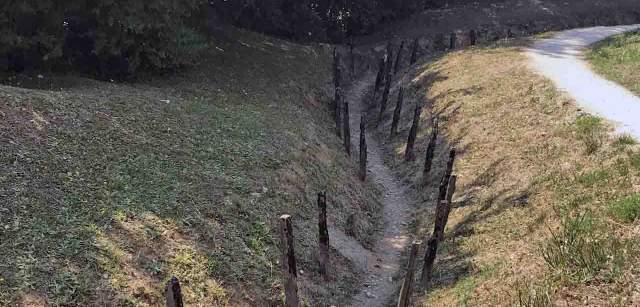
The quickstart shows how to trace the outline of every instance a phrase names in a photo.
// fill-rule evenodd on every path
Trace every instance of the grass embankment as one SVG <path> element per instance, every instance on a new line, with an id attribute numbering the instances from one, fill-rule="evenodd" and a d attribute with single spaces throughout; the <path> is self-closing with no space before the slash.
<path id="1" fill-rule="evenodd" d="M 370 241 L 378 222 L 376 194 L 358 182 L 354 164 L 343 155 L 340 142 L 334 135 L 326 106 L 326 88 L 330 79 L 330 51 L 320 46 L 302 46 L 245 32 L 237 32 L 233 41 L 211 43 L 211 51 L 200 66 L 177 75 L 126 84 L 103 82 L 72 76 L 45 76 L 28 86 L 41 89 L 0 85 L 0 306 L 25 306 L 158 306 L 163 304 L 163 285 L 173 274 L 181 280 L 187 306 L 237 305 L 242 304 L 265 306 L 281 300 L 277 218 L 282 213 L 292 213 L 303 298 L 312 304 L 336 304 L 353 291 L 354 274 L 345 260 L 334 255 L 331 283 L 322 281 L 315 273 L 314 251 L 316 244 L 316 192 L 327 189 L 330 202 L 330 218 L 343 228 L 350 215 L 360 217 L 355 225 L 347 225 L 364 242 Z"/>
<path id="2" fill-rule="evenodd" d="M 640 203 L 638 195 L 640 183 L 640 150 L 633 139 L 626 137 L 609 137 L 609 126 L 598 118 L 581 114 L 571 99 L 559 93 L 549 81 L 531 72 L 526 56 L 520 48 L 511 46 L 473 49 L 451 53 L 437 60 L 428 60 L 409 72 L 405 79 L 415 98 L 427 103 L 417 141 L 418 160 L 407 164 L 402 158 L 413 109 L 409 106 L 403 114 L 405 129 L 401 137 L 388 146 L 389 161 L 424 199 L 424 208 L 419 208 L 414 228 L 418 238 L 425 238 L 431 233 L 437 186 L 450 147 L 455 146 L 459 152 L 454 172 L 458 177 L 458 186 L 446 234 L 448 238 L 440 248 L 435 273 L 435 286 L 422 299 L 425 306 L 477 306 L 516 305 L 525 306 L 578 305 L 630 305 L 638 302 L 634 295 L 637 270 L 637 231 Z M 422 165 L 430 132 L 429 121 L 432 115 L 439 116 L 441 136 L 436 155 L 437 171 L 430 176 L 427 191 L 422 188 Z"/>
<path id="3" fill-rule="evenodd" d="M 640 74 L 637 73 L 640 69 L 640 32 L 636 31 L 614 36 L 595 44 L 592 49 L 588 52 L 587 57 L 592 64 L 595 71 L 609 79 L 626 87 L 637 95 L 640 95 Z"/>

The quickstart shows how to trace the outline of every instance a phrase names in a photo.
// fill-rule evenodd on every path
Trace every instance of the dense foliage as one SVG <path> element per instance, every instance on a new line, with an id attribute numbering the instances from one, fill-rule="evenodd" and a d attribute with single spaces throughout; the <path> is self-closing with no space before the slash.
<path id="1" fill-rule="evenodd" d="M 88 73 L 112 77 L 128 77 L 138 70 L 171 69 L 189 62 L 195 52 L 204 48 L 206 44 L 200 30 L 214 23 L 224 22 L 270 34 L 293 39 L 339 42 L 344 42 L 346 37 L 371 32 L 376 25 L 404 17 L 438 0 L 216 0 L 151 0 L 126 2 L 113 0 L 5 0 L 0 3 L 0 71 L 20 71 L 31 68 L 73 67 Z"/>
<path id="2" fill-rule="evenodd" d="M 113 0 L 72 0 L 66 1 L 44 0 L 7 0 L 0 3 L 0 70 L 20 71 L 32 67 L 70 65 L 103 75 L 126 76 L 141 68 L 150 69 L 162 69 L 171 68 L 182 64 L 189 58 L 184 56 L 185 52 L 191 51 L 194 43 L 198 41 L 198 35 L 195 29 L 197 25 L 191 23 L 198 15 L 202 6 L 207 4 L 201 0 L 154 0 L 121 2 Z"/>
<path id="3" fill-rule="evenodd" d="M 319 40 L 329 40 L 335 42 L 341 42 L 348 36 L 369 33 L 379 24 L 405 17 L 426 7 L 438 5 L 442 0 L 273 0 L 269 1 L 259 0 L 237 0 L 233 1 L 219 0 L 212 0 L 211 3 L 222 16 L 235 25 L 289 38 Z"/>

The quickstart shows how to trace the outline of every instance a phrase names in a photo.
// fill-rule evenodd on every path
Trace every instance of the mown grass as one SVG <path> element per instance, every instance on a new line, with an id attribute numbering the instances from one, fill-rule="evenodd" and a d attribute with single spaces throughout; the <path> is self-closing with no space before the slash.
<path id="1" fill-rule="evenodd" d="M 330 78 L 329 51 L 320 46 L 303 46 L 240 31 L 231 36 L 239 40 L 212 42 L 210 53 L 195 69 L 126 84 L 96 81 L 72 76 L 48 75 L 30 84 L 27 77 L 20 76 L 10 83 L 21 87 L 0 85 L 0 281 L 0 306 L 32 305 L 75 306 L 153 306 L 162 304 L 164 283 L 174 274 L 182 281 L 186 304 L 196 306 L 235 305 L 250 302 L 261 305 L 279 301 L 280 293 L 276 217 L 284 213 L 293 214 L 300 268 L 308 272 L 301 284 L 303 297 L 314 304 L 329 304 L 349 295 L 356 278 L 347 264 L 335 258 L 335 283 L 319 283 L 314 273 L 315 195 L 319 190 L 328 190 L 331 202 L 330 216 L 341 228 L 347 216 L 355 214 L 369 216 L 358 225 L 363 231 L 359 239 L 366 243 L 374 236 L 379 214 L 373 189 L 359 184 L 352 163 L 341 153 L 339 140 L 330 133 L 331 121 L 326 111 L 324 89 Z"/>
<path id="2" fill-rule="evenodd" d="M 587 56 L 596 71 L 610 79 L 621 84 L 637 94 L 640 94 L 640 76 L 637 72 L 640 68 L 640 32 L 636 31 L 626 33 L 612 37 L 598 43 L 588 52 Z"/>

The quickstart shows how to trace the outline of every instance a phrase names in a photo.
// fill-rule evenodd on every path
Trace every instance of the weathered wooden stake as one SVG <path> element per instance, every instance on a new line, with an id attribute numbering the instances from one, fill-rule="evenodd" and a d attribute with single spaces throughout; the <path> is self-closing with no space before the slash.
<path id="1" fill-rule="evenodd" d="M 166 307 L 183 307 L 183 303 L 181 291 L 181 287 L 178 279 L 174 275 L 168 282 L 165 289 Z"/>
<path id="2" fill-rule="evenodd" d="M 439 242 L 444 239 L 444 229 L 446 225 L 446 221 L 449 220 L 447 214 L 451 211 L 448 209 L 449 203 L 445 200 L 439 201 L 436 211 L 436 214 L 434 222 L 434 230 L 432 236 L 437 238 Z"/>
<path id="3" fill-rule="evenodd" d="M 336 47 L 335 49 L 334 47 L 334 53 L 333 57 L 334 61 L 333 65 L 334 73 L 334 86 L 338 88 L 341 84 L 341 76 L 340 61 L 340 57 Z"/>
<path id="4" fill-rule="evenodd" d="M 285 307 L 299 307 L 299 302 L 297 280 L 297 270 L 295 254 L 291 216 L 287 215 L 282 215 L 280 218 L 281 248 L 282 254 L 281 260 L 282 266 L 283 279 L 285 294 Z"/>
<path id="5" fill-rule="evenodd" d="M 417 55 L 419 44 L 419 40 L 416 38 L 413 43 L 411 55 L 410 62 L 410 64 L 414 64 L 415 63 L 417 59 Z"/>
<path id="6" fill-rule="evenodd" d="M 326 192 L 318 193 L 318 201 L 319 215 L 318 223 L 319 229 L 319 244 L 318 253 L 319 273 L 322 275 L 326 275 L 328 271 L 329 261 L 329 236 L 327 222 L 327 209 Z"/>
<path id="7" fill-rule="evenodd" d="M 383 117 L 386 110 L 387 105 L 390 92 L 391 80 L 392 79 L 391 75 L 387 75 L 387 77 L 385 87 L 383 93 L 382 99 L 380 105 L 380 110 L 378 120 L 376 124 L 376 128 L 381 122 Z"/>
<path id="8" fill-rule="evenodd" d="M 402 109 L 403 102 L 404 96 L 404 89 L 402 86 L 399 90 L 398 98 L 396 106 L 394 111 L 392 123 L 391 128 L 390 138 L 392 139 L 397 134 L 397 130 L 399 122 Z"/>
<path id="9" fill-rule="evenodd" d="M 477 35 L 476 31 L 472 29 L 471 31 L 470 29 L 469 35 L 470 45 L 472 46 L 476 45 L 477 39 Z"/>
<path id="10" fill-rule="evenodd" d="M 394 74 L 397 73 L 400 68 L 401 65 L 402 55 L 404 47 L 405 41 L 402 41 L 399 48 L 396 59 L 394 70 Z"/>
<path id="11" fill-rule="evenodd" d="M 413 291 L 413 285 L 415 276 L 416 260 L 419 249 L 422 244 L 422 241 L 413 241 L 412 243 L 407 270 L 402 286 L 397 306 L 400 307 L 406 307 L 410 306 L 410 301 Z"/>
<path id="12" fill-rule="evenodd" d="M 414 113 L 413 123 L 412 124 L 409 135 L 408 140 L 405 151 L 405 161 L 412 161 L 415 159 L 414 150 L 414 146 L 417 135 L 419 124 L 421 109 L 419 106 L 416 106 Z"/>
<path id="13" fill-rule="evenodd" d="M 360 156 L 359 154 L 360 162 L 359 164 L 360 168 L 360 177 L 361 181 L 365 181 L 367 172 L 367 159 L 368 157 L 366 139 L 366 133 L 365 129 L 366 129 L 365 115 L 364 112 L 361 116 L 360 121 Z"/>
<path id="14" fill-rule="evenodd" d="M 344 101 L 343 123 L 343 141 L 345 149 L 347 155 L 351 156 L 351 142 L 350 123 L 349 106 L 348 102 Z"/>
<path id="15" fill-rule="evenodd" d="M 351 72 L 352 76 L 355 76 L 355 59 L 354 52 L 353 39 L 350 44 L 350 49 L 351 67 Z"/>
<path id="16" fill-rule="evenodd" d="M 455 32 L 452 32 L 450 36 L 450 44 L 449 49 L 452 50 L 456 49 L 456 47 L 457 37 Z"/>
<path id="17" fill-rule="evenodd" d="M 443 224 L 441 228 L 441 233 L 439 236 L 440 238 L 444 238 L 444 230 L 448 221 L 448 218 L 450 214 L 452 207 L 452 202 L 453 194 L 455 193 L 456 187 L 457 176 L 453 175 L 452 175 L 449 180 L 446 199 L 447 205 L 445 208 L 444 219 Z"/>
<path id="18" fill-rule="evenodd" d="M 433 121 L 432 126 L 431 136 L 427 147 L 424 167 L 423 172 L 423 181 L 427 185 L 429 176 L 431 170 L 437 142 L 438 132 L 438 119 L 434 117 Z"/>
<path id="19" fill-rule="evenodd" d="M 336 133 L 340 138 L 342 135 L 343 124 L 342 119 L 342 114 L 343 100 L 340 87 L 338 88 L 336 93 L 341 93 L 338 95 L 336 95 L 336 104 L 335 115 L 336 129 Z"/>
<path id="20" fill-rule="evenodd" d="M 379 89 L 384 80 L 384 76 L 386 68 L 385 66 L 386 64 L 386 56 L 382 58 L 381 57 L 379 64 L 379 68 L 374 87 L 373 97 L 373 101 L 375 101 L 376 96 Z"/>
<path id="21" fill-rule="evenodd" d="M 427 290 L 429 286 L 432 277 L 433 265 L 435 261 L 437 253 L 438 243 L 438 239 L 432 236 L 429 240 L 427 244 L 427 249 L 425 254 L 423 268 L 421 276 L 421 285 L 423 290 Z"/>
<path id="22" fill-rule="evenodd" d="M 446 166 L 445 173 L 443 179 L 444 180 L 446 179 L 448 184 L 449 177 L 450 178 L 452 173 L 455 160 L 456 156 L 456 148 L 452 148 L 450 151 L 449 155 L 449 159 Z"/>

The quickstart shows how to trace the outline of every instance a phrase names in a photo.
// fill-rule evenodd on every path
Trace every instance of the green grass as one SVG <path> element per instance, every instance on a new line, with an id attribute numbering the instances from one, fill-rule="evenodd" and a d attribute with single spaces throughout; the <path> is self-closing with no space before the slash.
<path id="1" fill-rule="evenodd" d="M 620 135 L 615 138 L 612 145 L 616 147 L 623 147 L 635 145 L 637 144 L 637 141 L 632 136 L 627 134 L 622 134 L 624 135 Z"/>
<path id="2" fill-rule="evenodd" d="M 620 220 L 626 222 L 633 222 L 640 217 L 640 194 L 636 194 L 625 198 L 612 204 L 609 209 L 610 213 L 615 217 Z"/>
<path id="3" fill-rule="evenodd" d="M 621 84 L 637 94 L 640 94 L 640 75 L 637 73 L 640 69 L 640 32 L 629 32 L 624 34 L 612 37 L 596 44 L 588 54 L 588 58 L 597 72 L 616 82 Z"/>
<path id="4" fill-rule="evenodd" d="M 338 225 L 345 225 L 344 216 L 362 212 L 374 217 L 361 223 L 367 235 L 360 240 L 369 241 L 379 221 L 373 188 L 361 185 L 352 173 L 353 165 L 341 152 L 340 142 L 332 133 L 324 89 L 330 79 L 330 51 L 320 46 L 301 46 L 243 31 L 232 35 L 242 41 L 211 42 L 210 54 L 191 70 L 127 84 L 103 82 L 72 76 L 45 75 L 48 79 L 31 84 L 25 76 L 20 87 L 0 85 L 0 245 L 0 306 L 14 306 L 27 299 L 43 302 L 34 305 L 71 306 L 109 305 L 140 306 L 162 304 L 164 283 L 174 274 L 182 281 L 186 304 L 210 306 L 248 299 L 262 304 L 277 301 L 279 294 L 270 291 L 281 282 L 278 273 L 277 216 L 289 212 L 294 218 L 297 252 L 302 270 L 313 272 L 316 209 L 315 192 L 327 189 L 333 202 L 331 215 Z M 348 295 L 351 270 L 345 266 L 336 277 L 338 281 L 310 291 L 314 305 L 328 297 L 336 300 Z"/>
<path id="5" fill-rule="evenodd" d="M 602 146 L 606 133 L 604 126 L 602 122 L 601 118 L 595 116 L 589 115 L 584 115 L 579 117 L 576 121 L 575 127 L 578 139 L 582 141 L 585 147 L 587 154 L 593 154 Z"/>
<path id="6" fill-rule="evenodd" d="M 590 281 L 593 277 L 610 264 L 619 266 L 624 260 L 625 255 L 623 250 L 624 243 L 613 235 L 608 234 L 600 222 L 590 213 L 586 213 L 573 217 L 565 217 L 559 232 L 552 232 L 552 237 L 542 248 L 542 255 L 547 264 L 563 276 L 568 277 L 572 282 L 581 283 Z"/>

